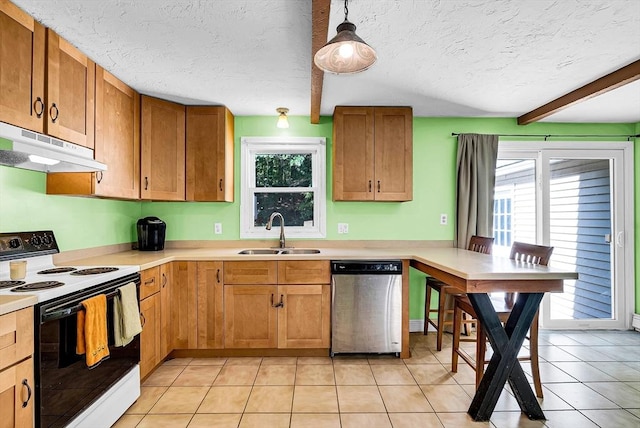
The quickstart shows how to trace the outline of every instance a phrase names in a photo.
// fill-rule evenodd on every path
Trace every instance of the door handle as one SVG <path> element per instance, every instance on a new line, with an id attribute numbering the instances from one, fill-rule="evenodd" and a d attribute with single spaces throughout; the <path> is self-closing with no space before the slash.
<path id="1" fill-rule="evenodd" d="M 223 191 L 223 179 L 220 179 L 219 182 L 219 190 L 222 191 Z"/>
<path id="2" fill-rule="evenodd" d="M 41 118 L 45 108 L 44 103 L 41 97 L 37 97 L 36 101 L 34 103 L 34 111 L 37 117 L 37 118 Z M 38 106 L 39 108 L 40 106 L 39 111 L 38 110 Z"/>
<path id="3" fill-rule="evenodd" d="M 165 273 L 162 273 L 162 288 L 164 288 L 166 286 L 167 282 L 167 277 Z"/>
<path id="4" fill-rule="evenodd" d="M 216 279 L 217 283 L 218 283 L 222 282 L 220 280 L 220 269 L 217 269 L 216 274 Z"/>
<path id="5" fill-rule="evenodd" d="M 53 124 L 54 123 L 55 123 L 58 118 L 59 114 L 59 112 L 58 108 L 55 103 L 52 103 L 51 108 L 50 106 L 49 113 Z M 55 117 L 54 114 L 54 110 L 55 112 Z"/>

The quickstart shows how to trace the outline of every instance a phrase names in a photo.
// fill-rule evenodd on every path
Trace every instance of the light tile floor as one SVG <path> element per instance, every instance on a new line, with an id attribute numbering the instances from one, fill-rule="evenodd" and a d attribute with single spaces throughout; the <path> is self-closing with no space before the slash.
<path id="1" fill-rule="evenodd" d="M 144 382 L 140 399 L 116 423 L 115 427 L 165 427 L 304 428 L 350 428 L 489 427 L 503 428 L 518 427 L 640 427 L 640 332 L 618 332 L 540 331 L 541 373 L 545 397 L 540 402 L 548 421 L 530 421 L 520 413 L 516 400 L 506 387 L 489 423 L 474 423 L 466 413 L 475 390 L 473 370 L 461 362 L 458 373 L 450 373 L 451 349 L 450 335 L 446 335 L 446 347 L 440 352 L 435 351 L 435 335 L 411 334 L 412 358 L 405 360 L 390 357 L 282 358 L 247 358 L 175 359 L 167 361 Z M 531 367 L 523 363 L 524 371 L 529 375 Z"/>

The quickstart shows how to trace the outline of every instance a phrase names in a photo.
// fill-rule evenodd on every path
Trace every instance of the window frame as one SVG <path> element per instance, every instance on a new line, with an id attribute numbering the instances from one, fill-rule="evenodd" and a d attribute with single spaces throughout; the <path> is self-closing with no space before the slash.
<path id="1" fill-rule="evenodd" d="M 257 192 L 261 193 L 268 189 L 273 192 L 297 193 L 310 191 L 314 193 L 314 223 L 313 227 L 287 226 L 285 217 L 285 232 L 287 238 L 326 238 L 326 137 L 283 137 L 241 137 L 240 237 L 242 239 L 279 239 L 280 227 L 274 227 L 269 231 L 262 226 L 258 227 L 254 226 L 254 194 Z M 265 153 L 269 154 L 282 153 L 308 153 L 312 155 L 312 187 L 280 187 L 264 188 L 255 186 L 255 155 Z"/>

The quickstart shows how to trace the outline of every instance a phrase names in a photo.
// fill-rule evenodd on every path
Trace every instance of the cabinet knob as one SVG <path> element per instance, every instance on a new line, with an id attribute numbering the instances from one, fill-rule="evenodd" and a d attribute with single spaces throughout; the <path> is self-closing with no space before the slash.
<path id="1" fill-rule="evenodd" d="M 58 118 L 59 114 L 59 111 L 55 103 L 52 103 L 49 112 L 52 122 L 53 123 L 55 123 Z M 55 116 L 54 114 L 55 112 Z"/>

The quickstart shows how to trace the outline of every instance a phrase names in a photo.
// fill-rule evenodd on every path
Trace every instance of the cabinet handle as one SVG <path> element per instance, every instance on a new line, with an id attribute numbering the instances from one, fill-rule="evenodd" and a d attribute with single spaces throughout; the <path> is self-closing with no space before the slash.
<path id="1" fill-rule="evenodd" d="M 154 277 L 150 279 L 149 279 L 144 282 L 144 285 L 149 285 L 154 283 L 155 281 L 155 277 Z"/>
<path id="2" fill-rule="evenodd" d="M 381 184 L 379 179 L 377 182 L 377 192 L 380 193 L 381 189 Z"/>
<path id="3" fill-rule="evenodd" d="M 32 390 L 28 383 L 28 381 L 27 379 L 23 379 L 22 384 L 24 386 L 28 389 L 27 390 L 28 395 L 26 401 L 23 401 L 22 405 L 22 409 L 23 408 L 27 407 L 28 403 L 30 400 L 32 396 Z"/>
<path id="4" fill-rule="evenodd" d="M 100 184 L 103 178 L 103 173 L 102 171 L 98 171 L 96 175 L 97 183 Z"/>
<path id="5" fill-rule="evenodd" d="M 140 313 L 140 317 L 142 318 L 141 322 L 141 326 L 144 327 L 146 323 L 146 319 L 143 313 L 141 311 Z"/>
<path id="6" fill-rule="evenodd" d="M 55 103 L 52 103 L 49 112 L 52 122 L 53 123 L 55 123 L 58 118 L 59 114 L 59 111 Z M 55 111 L 55 117 L 54 114 L 54 109 Z"/>
<path id="7" fill-rule="evenodd" d="M 368 191 L 371 192 L 372 190 L 372 180 L 369 180 L 368 185 Z"/>
<path id="8" fill-rule="evenodd" d="M 220 269 L 217 269 L 216 273 L 216 277 L 217 283 L 220 283 L 221 282 L 220 275 Z"/>
<path id="9" fill-rule="evenodd" d="M 166 288 L 165 287 L 167 283 L 167 278 L 165 273 L 162 273 L 162 288 Z"/>
<path id="10" fill-rule="evenodd" d="M 148 190 L 148 186 L 149 182 L 148 177 L 145 177 L 145 190 Z"/>
<path id="11" fill-rule="evenodd" d="M 34 103 L 34 111 L 37 117 L 37 118 L 41 118 L 45 107 L 41 97 L 37 97 L 35 102 Z M 39 112 L 38 110 L 38 105 L 40 108 Z"/>
<path id="12" fill-rule="evenodd" d="M 223 191 L 223 179 L 220 179 L 219 182 L 219 190 L 222 191 Z"/>
<path id="13" fill-rule="evenodd" d="M 280 296 L 280 302 L 274 305 L 274 297 L 272 293 L 271 295 L 271 305 L 273 308 L 277 308 L 284 307 L 283 299 L 283 295 Z"/>

